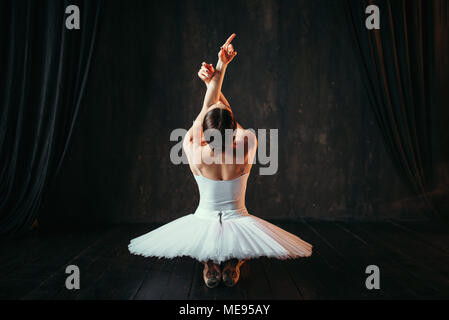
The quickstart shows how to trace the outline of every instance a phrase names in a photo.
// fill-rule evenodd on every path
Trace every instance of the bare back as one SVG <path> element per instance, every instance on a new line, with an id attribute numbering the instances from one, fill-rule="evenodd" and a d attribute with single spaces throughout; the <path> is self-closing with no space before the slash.
<path id="1" fill-rule="evenodd" d="M 204 142 L 198 146 L 192 146 L 191 136 L 187 138 L 183 145 L 186 152 L 190 168 L 194 175 L 200 174 L 209 179 L 214 180 L 232 180 L 250 171 L 254 160 L 255 153 L 257 149 L 257 140 L 255 135 L 251 130 L 246 130 L 239 126 L 236 130 L 235 140 L 232 148 L 225 152 L 218 154 L 214 154 L 210 145 Z M 200 159 L 202 160 L 194 162 L 193 159 Z"/>

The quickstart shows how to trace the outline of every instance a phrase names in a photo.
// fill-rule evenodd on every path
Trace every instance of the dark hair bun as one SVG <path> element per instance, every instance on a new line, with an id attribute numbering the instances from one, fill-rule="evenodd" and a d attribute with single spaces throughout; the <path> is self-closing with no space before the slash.
<path id="1" fill-rule="evenodd" d="M 230 110 L 221 108 L 215 108 L 206 113 L 203 122 L 203 130 L 204 132 L 209 129 L 214 129 L 218 130 L 221 134 L 222 143 L 221 146 L 225 146 L 226 129 L 230 129 L 235 130 L 237 127 L 237 123 L 235 119 L 234 115 Z M 213 135 L 212 139 L 206 140 L 207 144 L 213 141 Z"/>

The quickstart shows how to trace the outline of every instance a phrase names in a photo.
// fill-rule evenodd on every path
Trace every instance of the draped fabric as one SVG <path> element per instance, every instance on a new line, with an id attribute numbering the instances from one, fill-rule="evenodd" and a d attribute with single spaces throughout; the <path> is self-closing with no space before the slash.
<path id="1" fill-rule="evenodd" d="M 79 110 L 89 70 L 103 2 L 90 0 L 78 1 L 43 1 L 7 0 L 0 2 L 0 19 L 2 27 L 0 31 L 0 205 L 0 234 L 8 234 L 28 229 L 33 222 L 44 192 L 51 180 L 57 172 L 66 153 Z M 80 29 L 66 29 L 66 18 L 71 15 L 65 11 L 68 5 L 77 5 L 80 10 Z"/>
<path id="2" fill-rule="evenodd" d="M 426 192 L 433 182 L 434 161 L 433 150 L 433 124 L 434 102 L 433 87 L 434 89 L 433 66 L 434 49 L 433 40 L 434 33 L 433 16 L 433 1 L 419 0 L 371 1 L 347 0 L 350 21 L 366 82 L 366 86 L 373 110 L 389 151 L 400 175 L 415 193 L 422 196 L 426 204 L 433 208 Z M 369 14 L 364 12 L 368 5 L 378 5 L 380 16 L 380 29 L 368 30 L 364 23 Z"/>

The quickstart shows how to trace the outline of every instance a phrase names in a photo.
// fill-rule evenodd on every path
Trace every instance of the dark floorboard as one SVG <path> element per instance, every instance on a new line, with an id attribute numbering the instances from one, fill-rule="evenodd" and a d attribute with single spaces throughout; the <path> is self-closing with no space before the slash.
<path id="1" fill-rule="evenodd" d="M 213 289 L 206 288 L 202 279 L 202 264 L 188 257 L 169 259 L 146 258 L 129 254 L 127 246 L 130 239 L 154 229 L 157 225 L 127 225 L 104 228 L 75 229 L 64 232 L 39 231 L 21 238 L 3 240 L 0 244 L 0 299 L 177 299 L 206 299 L 211 300 L 234 299 L 287 299 L 291 300 L 328 299 L 449 299 L 449 232 L 446 226 L 430 222 L 425 223 L 388 221 L 382 222 L 331 222 L 305 220 L 297 222 L 273 221 L 279 226 L 313 244 L 314 254 L 309 258 L 282 261 L 264 258 L 247 261 L 241 268 L 241 280 L 237 286 L 229 288 L 222 285 Z M 79 290 L 68 290 L 65 286 L 66 275 L 65 270 L 68 265 L 79 266 L 81 278 Z M 380 290 L 368 290 L 365 285 L 366 276 L 365 270 L 368 265 L 377 265 L 380 269 Z"/>
<path id="2" fill-rule="evenodd" d="M 329 230 L 323 230 L 323 233 L 329 234 L 336 238 L 340 236 L 344 239 L 343 246 L 348 249 L 343 250 L 346 258 L 356 271 L 354 273 L 361 285 L 364 285 L 366 277 L 365 271 L 367 265 L 375 265 L 379 267 L 381 271 L 381 290 L 375 291 L 364 290 L 364 294 L 368 295 L 373 298 L 380 299 L 411 298 L 418 298 L 413 291 L 409 290 L 409 285 L 404 280 L 408 278 L 402 265 L 396 263 L 394 258 L 386 254 L 384 247 L 363 237 L 355 231 L 352 225 L 339 222 L 329 226 Z"/>
<path id="3" fill-rule="evenodd" d="M 445 267 L 438 260 L 445 260 L 444 255 L 438 254 L 434 257 L 432 257 L 431 247 L 420 241 L 416 241 L 414 237 L 406 236 L 391 228 L 386 224 L 371 226 L 369 227 L 353 224 L 354 231 L 372 243 L 377 243 L 377 248 L 382 248 L 382 255 L 387 258 L 387 262 L 393 261 L 394 265 L 402 267 L 401 272 L 397 271 L 397 277 L 407 284 L 407 289 L 412 292 L 415 296 L 433 298 L 447 297 L 448 278 L 437 271 L 438 269 L 444 272 Z"/>

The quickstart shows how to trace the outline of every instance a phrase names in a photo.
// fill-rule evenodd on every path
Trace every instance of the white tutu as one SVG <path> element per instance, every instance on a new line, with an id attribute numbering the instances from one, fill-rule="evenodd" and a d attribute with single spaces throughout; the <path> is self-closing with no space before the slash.
<path id="1" fill-rule="evenodd" d="M 263 256 L 281 259 L 304 257 L 311 256 L 313 246 L 298 237 L 268 222 L 248 213 L 245 204 L 245 196 L 247 181 L 249 173 L 232 180 L 217 181 L 209 179 L 201 175 L 194 175 L 199 188 L 200 196 L 200 203 L 194 214 L 186 215 L 132 240 L 128 247 L 131 253 L 147 257 L 172 258 L 180 256 L 188 256 L 201 261 L 213 260 L 217 264 L 235 257 L 240 260 L 255 258 Z"/>
<path id="2" fill-rule="evenodd" d="M 201 261 L 213 260 L 217 264 L 235 257 L 240 260 L 255 258 L 263 256 L 281 259 L 304 257 L 310 256 L 312 252 L 312 246 L 298 237 L 262 219 L 247 213 L 246 209 L 217 211 L 211 211 L 198 208 L 195 214 L 190 214 L 177 219 L 131 241 L 128 247 L 131 253 L 147 257 L 152 256 L 162 258 L 172 258 L 180 256 L 188 256 Z"/>

